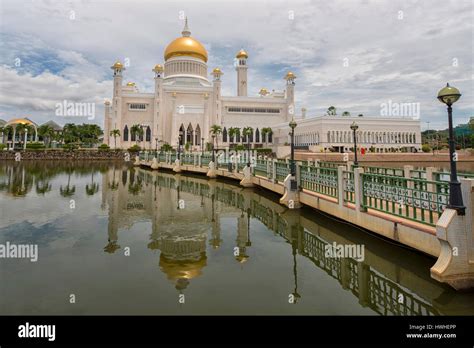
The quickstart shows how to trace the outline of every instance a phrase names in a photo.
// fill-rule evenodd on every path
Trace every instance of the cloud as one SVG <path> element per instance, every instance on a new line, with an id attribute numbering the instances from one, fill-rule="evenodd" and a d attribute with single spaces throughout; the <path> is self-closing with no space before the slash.
<path id="1" fill-rule="evenodd" d="M 249 53 L 249 94 L 256 94 L 261 87 L 278 90 L 284 89 L 283 74 L 290 69 L 297 74 L 296 95 L 297 108 L 307 107 L 309 116 L 321 115 L 331 104 L 355 114 L 379 115 L 381 103 L 390 99 L 397 102 L 420 102 L 423 122 L 430 119 L 430 127 L 446 128 L 446 110 L 435 98 L 438 90 L 448 81 L 460 89 L 463 95 L 455 107 L 455 123 L 463 122 L 474 115 L 472 23 L 472 0 L 442 0 L 420 1 L 415 0 L 307 1 L 303 0 L 291 1 L 159 1 L 137 0 L 132 7 L 128 1 L 101 2 L 83 1 L 24 1 L 4 0 L 1 7 L 2 29 L 1 41 L 3 66 L 0 101 L 0 117 L 29 113 L 40 121 L 50 119 L 49 109 L 55 100 L 66 98 L 79 101 L 94 100 L 98 102 L 112 95 L 110 66 L 115 60 L 128 58 L 131 64 L 125 73 L 124 81 L 135 81 L 142 91 L 153 91 L 152 66 L 163 61 L 163 51 L 169 42 L 180 35 L 183 22 L 179 17 L 182 13 L 188 16 L 192 35 L 202 41 L 209 52 L 209 69 L 218 66 L 224 71 L 222 91 L 226 94 L 236 95 L 236 75 L 233 65 L 234 54 L 243 46 Z M 21 68 L 14 65 L 18 56 L 22 62 Z"/>

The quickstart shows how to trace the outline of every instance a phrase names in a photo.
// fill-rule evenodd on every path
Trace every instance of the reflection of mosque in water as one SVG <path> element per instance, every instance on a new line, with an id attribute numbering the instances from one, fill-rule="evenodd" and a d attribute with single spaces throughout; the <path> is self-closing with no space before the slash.
<path id="1" fill-rule="evenodd" d="M 472 296 L 460 294 L 430 278 L 426 271 L 432 261 L 413 252 L 388 245 L 384 242 L 363 233 L 347 233 L 347 226 L 340 226 L 332 220 L 314 219 L 314 214 L 306 214 L 289 209 L 251 189 L 244 189 L 215 180 L 133 168 L 114 168 L 102 176 L 103 206 L 109 207 L 108 245 L 103 249 L 111 254 L 119 248 L 117 232 L 119 228 L 128 228 L 138 221 L 153 221 L 148 249 L 160 251 L 159 266 L 179 292 L 187 287 L 191 279 L 201 276 L 207 264 L 206 247 L 219 248 L 222 242 L 220 221 L 222 217 L 231 217 L 237 220 L 237 230 L 234 248 L 239 252 L 234 256 L 236 261 L 242 264 L 249 260 L 248 248 L 252 246 L 250 235 L 252 218 L 258 220 L 290 244 L 293 262 L 293 271 L 291 277 L 295 288 L 290 290 L 296 304 L 302 296 L 298 289 L 298 269 L 297 256 L 306 258 L 330 277 L 338 281 L 342 288 L 356 296 L 362 306 L 371 308 L 374 312 L 385 315 L 413 315 L 466 314 L 474 312 Z M 334 242 L 341 244 L 365 244 L 365 260 L 361 262 L 348 258 L 333 258 L 325 256 L 325 246 Z"/>
<path id="2" fill-rule="evenodd" d="M 103 206 L 107 203 L 109 211 L 108 243 L 104 248 L 104 252 L 113 253 L 119 249 L 118 232 L 119 228 L 130 228 L 135 222 L 152 220 L 152 227 L 148 249 L 160 251 L 159 267 L 180 291 L 188 286 L 190 280 L 200 276 L 207 264 L 206 248 L 207 242 L 214 250 L 220 247 L 222 240 L 220 236 L 220 216 L 223 212 L 228 217 L 237 217 L 237 231 L 236 246 L 238 250 L 235 260 L 243 264 L 248 258 L 245 249 L 251 245 L 249 231 L 250 216 L 243 210 L 224 204 L 216 199 L 215 187 L 201 179 L 202 183 L 197 183 L 179 175 L 151 172 L 133 168 L 116 168 L 103 175 Z M 210 231 L 210 241 L 206 240 Z M 238 186 L 235 191 L 242 190 Z"/>

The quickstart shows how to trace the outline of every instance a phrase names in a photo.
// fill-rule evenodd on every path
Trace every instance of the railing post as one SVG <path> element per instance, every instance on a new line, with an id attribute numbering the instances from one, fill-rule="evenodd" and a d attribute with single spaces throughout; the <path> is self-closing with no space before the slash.
<path id="1" fill-rule="evenodd" d="M 363 307 L 367 307 L 369 305 L 370 293 L 370 288 L 369 284 L 370 276 L 369 270 L 370 272 L 370 267 L 366 264 L 362 262 L 358 262 L 358 274 L 359 302 Z"/>
<path id="2" fill-rule="evenodd" d="M 346 163 L 347 171 L 352 171 L 352 167 L 354 163 L 353 161 L 347 161 Z"/>
<path id="3" fill-rule="evenodd" d="M 320 167 L 320 160 L 319 159 L 315 159 L 314 163 L 314 167 Z"/>
<path id="4" fill-rule="evenodd" d="M 302 188 L 301 187 L 300 182 L 301 184 L 301 174 L 300 176 L 301 171 L 301 167 L 302 163 L 300 162 L 296 162 L 296 178 L 298 189 Z"/>
<path id="5" fill-rule="evenodd" d="M 272 164 L 271 160 L 267 158 L 266 160 L 267 172 L 267 177 L 269 180 L 269 174 L 272 167 L 271 168 Z"/>
<path id="6" fill-rule="evenodd" d="M 198 166 L 201 167 L 202 167 L 202 155 L 200 152 L 198 155 Z"/>
<path id="7" fill-rule="evenodd" d="M 362 174 L 364 173 L 364 169 L 363 168 L 357 167 L 358 168 L 354 168 L 354 178 L 355 208 L 357 212 L 366 211 L 366 209 L 362 206 L 363 202 L 363 178 Z"/>
<path id="8" fill-rule="evenodd" d="M 404 173 L 404 178 L 409 179 L 411 179 L 411 171 L 415 168 L 411 165 L 404 165 L 403 169 Z M 412 180 L 408 180 L 407 183 L 407 188 L 411 188 L 411 190 L 414 186 L 414 182 Z"/>
<path id="9" fill-rule="evenodd" d="M 346 170 L 346 167 L 344 166 L 338 166 L 338 172 L 337 170 L 338 176 L 338 204 L 341 208 L 343 206 L 344 202 L 344 170 Z"/>
<path id="10" fill-rule="evenodd" d="M 273 168 L 272 173 L 272 182 L 275 183 L 276 181 L 276 167 L 277 169 L 276 165 L 277 161 L 276 159 L 273 159 L 273 163 L 272 164 Z"/>
<path id="11" fill-rule="evenodd" d="M 426 167 L 425 171 L 426 175 L 426 180 L 429 181 L 435 181 L 434 178 L 434 173 L 436 170 L 436 168 L 434 167 Z M 427 191 L 430 192 L 436 192 L 435 187 L 433 187 L 433 184 L 428 184 L 427 187 Z"/>

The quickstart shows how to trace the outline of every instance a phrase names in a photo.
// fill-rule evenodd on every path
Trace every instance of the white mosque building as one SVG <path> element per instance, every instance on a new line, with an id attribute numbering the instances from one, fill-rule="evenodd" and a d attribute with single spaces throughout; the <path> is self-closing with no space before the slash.
<path id="1" fill-rule="evenodd" d="M 155 88 L 153 93 L 142 93 L 135 84 L 131 82 L 124 84 L 123 77 L 125 66 L 118 60 L 112 67 L 114 80 L 112 101 L 105 101 L 104 136 L 104 143 L 126 149 L 135 144 L 138 139 L 142 147 L 153 149 L 155 145 L 167 143 L 175 147 L 188 144 L 191 149 L 198 150 L 207 142 L 212 142 L 210 130 L 213 125 L 219 125 L 222 131 L 217 140 L 219 148 L 250 141 L 253 147 L 286 147 L 289 141 L 288 130 L 288 122 L 292 119 L 296 119 L 299 125 L 296 129 L 296 145 L 317 151 L 328 150 L 345 151 L 351 146 L 350 125 L 355 119 L 360 125 L 358 134 L 366 147 L 376 147 L 379 151 L 390 146 L 398 148 L 405 147 L 411 151 L 421 149 L 420 121 L 408 118 L 336 117 L 306 117 L 304 107 L 300 115 L 295 116 L 295 74 L 289 70 L 285 75 L 286 85 L 284 90 L 270 92 L 263 87 L 257 96 L 248 96 L 247 63 L 249 56 L 243 48 L 237 53 L 235 61 L 237 92 L 236 96 L 221 96 L 221 80 L 223 73 L 220 68 L 214 68 L 211 73 L 212 81 L 208 77 L 208 54 L 204 46 L 196 39 L 192 37 L 186 20 L 182 35 L 171 42 L 166 48 L 164 54 L 164 65 L 157 64 L 152 70 L 155 76 Z M 130 128 L 138 124 L 143 130 L 143 137 L 136 139 Z M 251 127 L 254 133 L 247 139 L 243 134 L 244 127 Z M 109 134 L 113 130 L 120 130 L 120 136 L 115 138 Z"/>

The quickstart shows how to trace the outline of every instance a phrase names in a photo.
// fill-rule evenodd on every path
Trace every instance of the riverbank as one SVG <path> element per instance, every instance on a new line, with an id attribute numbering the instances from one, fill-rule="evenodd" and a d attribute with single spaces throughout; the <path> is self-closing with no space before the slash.
<path id="1" fill-rule="evenodd" d="M 127 153 L 129 155 L 129 159 L 133 159 L 135 155 L 126 151 L 121 150 L 115 151 L 116 150 L 100 151 L 95 149 L 91 150 L 87 149 L 88 150 L 82 150 L 66 151 L 62 150 L 20 151 L 0 151 L 0 160 L 19 160 L 15 157 L 19 154 L 21 160 L 86 160 L 91 161 L 114 160 L 126 160 Z"/>

